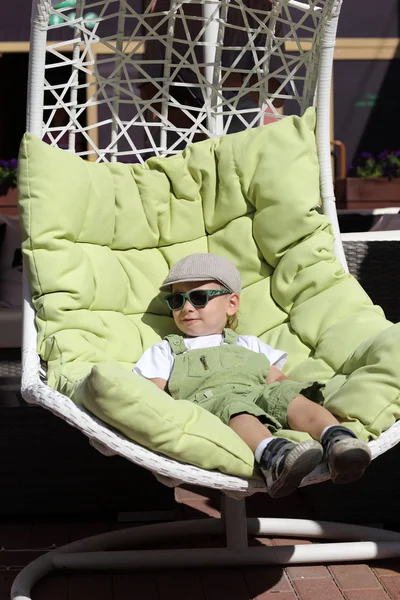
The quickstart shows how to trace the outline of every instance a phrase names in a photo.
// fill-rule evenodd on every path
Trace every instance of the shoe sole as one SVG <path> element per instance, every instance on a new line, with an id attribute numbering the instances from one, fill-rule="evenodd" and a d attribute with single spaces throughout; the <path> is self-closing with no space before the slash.
<path id="1" fill-rule="evenodd" d="M 332 480 L 335 484 L 344 484 L 353 482 L 360 479 L 371 462 L 371 454 L 367 445 L 359 440 L 352 438 L 339 441 L 335 444 L 335 449 L 330 456 L 329 467 Z"/>
<path id="2" fill-rule="evenodd" d="M 323 456 L 323 450 L 321 445 L 314 440 L 309 440 L 297 444 L 288 454 L 286 458 L 283 470 L 277 480 L 269 487 L 267 486 L 267 491 L 272 498 L 279 498 L 289 495 L 295 491 L 299 486 L 304 477 L 308 475 L 321 461 Z"/>

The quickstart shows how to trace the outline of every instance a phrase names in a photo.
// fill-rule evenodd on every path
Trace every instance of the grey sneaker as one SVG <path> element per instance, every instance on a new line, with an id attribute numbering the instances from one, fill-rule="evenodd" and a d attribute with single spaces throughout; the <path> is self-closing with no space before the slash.
<path id="1" fill-rule="evenodd" d="M 265 480 L 267 489 L 269 494 L 272 498 L 277 498 L 289 495 L 297 489 L 303 478 L 307 475 L 321 462 L 323 455 L 323 450 L 321 445 L 315 440 L 309 440 L 296 444 L 281 438 L 276 438 L 266 446 L 260 461 L 260 468 Z"/>
<path id="2" fill-rule="evenodd" d="M 359 479 L 363 476 L 365 470 L 371 462 L 371 453 L 367 444 L 357 439 L 356 435 L 344 426 L 331 426 L 321 439 L 332 480 L 336 484 L 343 484 L 350 483 Z"/>

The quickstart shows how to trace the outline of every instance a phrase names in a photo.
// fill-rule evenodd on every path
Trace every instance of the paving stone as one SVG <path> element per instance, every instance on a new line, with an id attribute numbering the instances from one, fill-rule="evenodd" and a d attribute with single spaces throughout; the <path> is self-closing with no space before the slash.
<path id="1" fill-rule="evenodd" d="M 110 598 L 110 600 L 136 600 L 140 597 L 140 600 L 160 600 L 156 578 L 157 572 L 148 571 L 144 572 L 137 572 L 133 571 L 128 573 L 123 572 L 113 574 L 113 594 Z"/>
<path id="2" fill-rule="evenodd" d="M 244 577 L 251 597 L 263 597 L 267 593 L 273 593 L 285 591 L 288 592 L 293 592 L 293 589 L 287 577 L 283 568 L 277 567 L 250 567 L 243 569 Z"/>
<path id="3" fill-rule="evenodd" d="M 344 592 L 344 597 L 345 595 L 346 600 L 390 600 L 390 596 L 388 596 L 386 592 L 382 589 L 356 589 L 350 590 Z"/>
<path id="4" fill-rule="evenodd" d="M 378 577 L 385 576 L 391 576 L 393 577 L 400 576 L 400 561 L 395 559 L 391 559 L 386 561 L 381 561 L 373 565 L 372 564 L 372 568 L 375 573 Z"/>
<path id="5" fill-rule="evenodd" d="M 319 565 L 303 565 L 299 566 L 287 567 L 287 572 L 291 580 L 297 579 L 322 578 L 332 578 L 328 570 L 325 566 Z"/>
<path id="6" fill-rule="evenodd" d="M 283 538 L 271 538 L 271 540 L 272 544 L 277 546 L 294 545 L 300 545 L 311 544 L 312 542 L 303 539 Z"/>
<path id="7" fill-rule="evenodd" d="M 341 590 L 381 588 L 378 580 L 367 565 L 359 564 L 345 564 L 343 565 L 333 565 L 329 567 L 329 569 L 333 576 L 337 584 Z"/>
<path id="8" fill-rule="evenodd" d="M 16 572 L 0 572 L 0 600 L 9 600 L 12 583 L 16 575 Z"/>
<path id="9" fill-rule="evenodd" d="M 166 571 L 160 571 L 156 577 L 160 600 L 186 600 L 188 597 L 191 600 L 205 600 L 205 596 L 200 579 L 201 570 L 189 569 L 173 569 Z M 142 598 L 138 594 L 136 598 Z"/>
<path id="10" fill-rule="evenodd" d="M 206 600 L 220 600 L 225 598 L 231 600 L 249 600 L 249 592 L 242 573 L 240 569 L 218 568 L 220 569 L 202 569 L 200 572 L 201 583 L 204 595 Z M 189 594 L 181 600 L 185 600 L 191 595 Z"/>
<path id="11" fill-rule="evenodd" d="M 68 600 L 69 580 L 68 575 L 53 572 L 43 578 L 33 587 L 32 600 Z"/>
<path id="12" fill-rule="evenodd" d="M 384 588 L 387 592 L 392 600 L 400 600 L 400 578 L 396 577 L 387 576 L 383 576 L 378 578 Z"/>
<path id="13" fill-rule="evenodd" d="M 344 597 L 335 584 L 331 579 L 321 578 L 316 578 L 312 579 L 296 579 L 292 582 L 298 595 L 301 600 L 342 600 Z"/>
<path id="14" fill-rule="evenodd" d="M 75 573 L 69 577 L 68 600 L 87 600 L 91 599 L 102 600 L 110 600 L 113 596 L 113 575 L 110 573 L 88 573 Z M 36 600 L 42 600 L 39 596 Z"/>
<path id="15" fill-rule="evenodd" d="M 279 592 L 273 591 L 271 592 L 265 592 L 260 595 L 256 596 L 252 599 L 250 600 L 298 600 L 298 599 L 297 595 L 293 592 Z"/>

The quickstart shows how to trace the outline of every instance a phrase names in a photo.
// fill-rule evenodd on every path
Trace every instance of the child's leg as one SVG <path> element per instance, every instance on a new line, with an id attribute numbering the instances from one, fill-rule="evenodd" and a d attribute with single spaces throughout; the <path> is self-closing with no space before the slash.
<path id="1" fill-rule="evenodd" d="M 315 439 L 320 440 L 323 430 L 327 427 L 333 425 L 339 425 L 339 421 L 324 407 L 308 399 L 301 395 L 298 395 L 288 404 L 287 419 L 289 426 L 292 430 L 306 432 L 310 434 Z"/>
<path id="2" fill-rule="evenodd" d="M 247 413 L 241 413 L 231 418 L 229 422 L 229 427 L 233 429 L 238 436 L 249 446 L 254 454 L 260 443 L 269 438 L 272 440 L 272 435 L 264 424 L 256 417 Z"/>
<path id="3" fill-rule="evenodd" d="M 255 454 L 256 460 L 264 477 L 269 494 L 274 498 L 285 496 L 293 492 L 299 485 L 304 477 L 310 473 L 321 461 L 323 453 L 321 445 L 313 439 L 297 444 L 281 438 L 274 438 L 266 427 L 256 416 L 246 413 L 241 413 L 232 417 L 228 424 L 243 440 Z"/>
<path id="4" fill-rule="evenodd" d="M 288 406 L 287 420 L 291 429 L 298 431 L 304 431 L 308 433 L 315 439 L 320 440 L 324 449 L 333 482 L 338 483 L 348 483 L 361 478 L 365 470 L 371 461 L 371 454 L 367 445 L 356 438 L 355 434 L 345 427 L 341 426 L 338 420 L 324 407 L 309 400 L 302 395 L 298 395 Z"/>

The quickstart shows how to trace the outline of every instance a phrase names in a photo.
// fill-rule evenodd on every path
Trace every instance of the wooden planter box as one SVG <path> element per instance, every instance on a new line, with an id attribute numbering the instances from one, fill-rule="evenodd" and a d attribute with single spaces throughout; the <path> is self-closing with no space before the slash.
<path id="1" fill-rule="evenodd" d="M 15 188 L 9 189 L 4 195 L 0 187 L 0 213 L 2 214 L 13 215 L 18 214 L 17 205 L 17 189 Z"/>
<path id="2" fill-rule="evenodd" d="M 335 182 L 335 191 L 337 203 L 337 207 L 341 209 L 368 209 L 390 207 L 400 207 L 400 179 L 398 178 L 390 181 L 383 178 L 337 178 Z"/>

